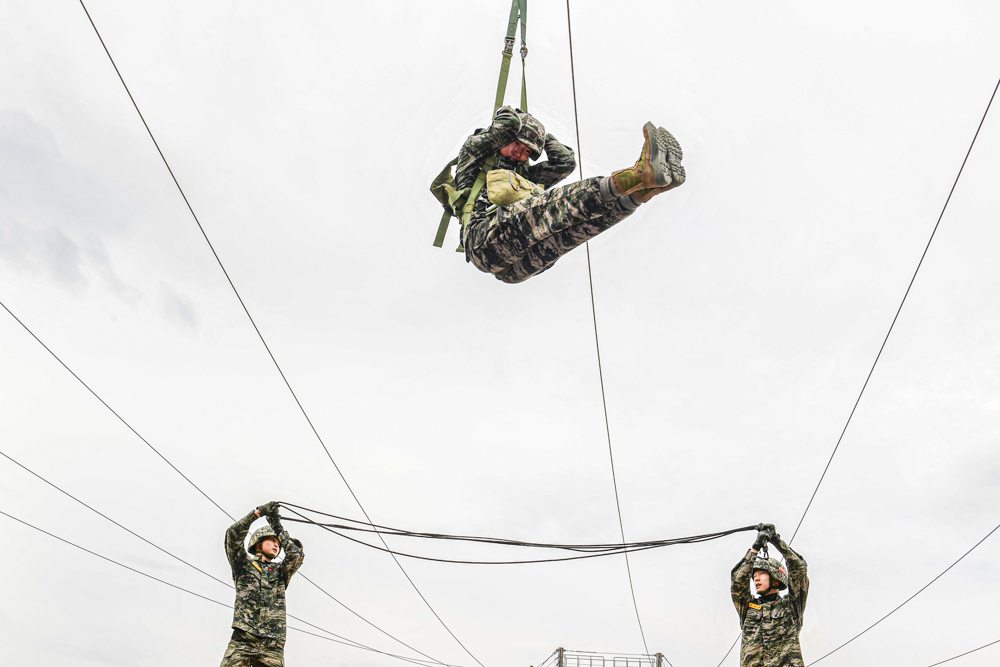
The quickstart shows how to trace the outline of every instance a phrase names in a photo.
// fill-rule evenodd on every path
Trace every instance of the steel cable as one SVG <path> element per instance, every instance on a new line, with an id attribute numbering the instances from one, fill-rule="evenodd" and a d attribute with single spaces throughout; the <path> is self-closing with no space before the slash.
<path id="1" fill-rule="evenodd" d="M 803 512 L 789 542 L 790 545 L 797 535 L 839 448 L 877 364 L 896 323 L 934 238 L 969 157 L 990 109 L 1000 85 L 999 78 L 990 98 L 947 196 L 941 211 L 904 294 L 861 389 L 817 483 Z M 718 665 L 720 667 L 740 639 L 739 635 Z"/>
<path id="2" fill-rule="evenodd" d="M 840 650 L 860 637 L 889 617 L 919 595 L 958 564 L 984 542 L 1000 528 L 999 524 L 955 561 L 939 574 L 917 591 L 893 609 L 866 628 L 848 640 L 809 664 L 807 667 L 811 667 L 827 657 Z"/>
<path id="3" fill-rule="evenodd" d="M 974 649 L 965 652 L 947 659 L 934 663 L 927 667 L 935 667 L 976 652 L 994 645 L 1000 643 L 1000 639 L 994 641 Z"/>
<path id="4" fill-rule="evenodd" d="M 368 514 L 342 472 L 312 421 L 266 341 L 209 238 L 145 119 L 140 110 L 85 4 L 83 0 L 79 1 L 101 44 L 154 145 L 193 218 L 246 315 L 299 409 L 331 463 L 364 515 L 368 518 Z M 486 667 L 458 638 L 434 609 L 398 560 L 392 555 L 393 559 L 417 594 L 434 616 L 461 648 L 481 666 Z M 385 550 L 391 554 L 387 544 Z"/>
<path id="5" fill-rule="evenodd" d="M 235 518 L 199 487 L 158 450 L 149 443 L 139 432 L 105 401 L 23 322 L 1 301 L 0 306 L 68 372 L 92 395 L 165 463 L 231 521 L 235 522 Z M 367 624 L 398 643 L 428 658 L 439 666 L 446 664 L 414 648 L 367 619 L 343 603 L 301 572 L 301 577 L 322 593 Z M 124 529 L 128 530 L 61 489 L 59 490 Z M 22 467 L 47 483 L 57 488 L 46 480 L 18 463 Z M 11 462 L 17 462 L 7 457 Z"/>
<path id="6" fill-rule="evenodd" d="M 1000 78 L 997 83 L 991 96 L 967 151 L 929 238 L 890 325 L 846 422 L 794 532 L 789 543 L 795 538 L 812 504 L 855 413 L 855 412 L 896 323 L 938 229 L 976 141 L 987 116 L 998 89 L 1000 89 Z"/>
<path id="7" fill-rule="evenodd" d="M 157 582 L 227 609 L 232 609 L 231 606 L 159 578 L 115 560 L 77 544 L 0 510 L 0 514 L 14 521 L 66 544 L 103 560 Z M 313 635 L 318 637 L 344 645 L 377 653 L 416 664 L 428 666 L 431 662 L 385 652 L 348 639 L 292 615 L 288 613 L 288 617 L 320 630 L 336 638 Z M 294 627 L 289 627 L 288 629 L 309 634 L 314 634 Z M 450 664 L 445 667 L 455 667 Z"/>
<path id="8" fill-rule="evenodd" d="M 622 542 L 626 541 L 615 472 L 610 427 L 603 376 L 596 311 L 596 302 L 594 294 L 591 257 L 588 240 L 585 245 L 595 341 L 603 410 L 605 422 L 611 471 Z M 575 79 L 575 65 L 573 51 L 570 0 L 566 0 L 567 20 L 575 125 L 579 163 L 580 179 L 583 180 L 583 167 L 577 97 Z M 627 552 L 623 552 L 625 560 L 629 586 L 638 625 L 644 648 L 648 655 L 648 648 L 637 604 L 631 570 Z M 665 658 L 671 667 L 670 660 Z"/>

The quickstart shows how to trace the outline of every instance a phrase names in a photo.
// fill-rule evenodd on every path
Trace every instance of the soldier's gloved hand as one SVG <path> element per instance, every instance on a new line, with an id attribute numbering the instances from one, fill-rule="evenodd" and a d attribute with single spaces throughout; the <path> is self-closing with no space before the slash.
<path id="1" fill-rule="evenodd" d="M 771 544 L 777 546 L 781 543 L 781 538 L 779 534 L 772 529 L 769 533 L 768 540 Z"/>
<path id="2" fill-rule="evenodd" d="M 257 513 L 262 517 L 268 516 L 277 510 L 278 506 L 276 501 L 272 501 L 267 503 L 256 508 Z"/>
<path id="3" fill-rule="evenodd" d="M 279 505 L 276 501 L 268 504 L 273 506 L 272 510 L 266 516 L 268 522 L 276 534 L 280 536 L 283 531 L 280 521 L 280 514 Z"/>
<path id="4" fill-rule="evenodd" d="M 753 550 L 758 551 L 763 547 L 767 539 L 768 535 L 765 531 L 759 531 L 757 535 L 756 539 L 752 548 Z"/>

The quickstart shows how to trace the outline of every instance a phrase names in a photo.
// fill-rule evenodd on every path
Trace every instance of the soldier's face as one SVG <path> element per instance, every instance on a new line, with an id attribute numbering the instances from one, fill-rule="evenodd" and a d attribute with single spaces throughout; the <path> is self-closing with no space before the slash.
<path id="1" fill-rule="evenodd" d="M 520 142 L 515 140 L 501 149 L 500 154 L 519 162 L 525 162 L 531 157 L 531 149 Z"/>
<path id="2" fill-rule="evenodd" d="M 760 570 L 758 570 L 753 573 L 753 578 L 757 594 L 763 593 L 771 588 L 771 580 L 768 572 Z"/>
<path id="3" fill-rule="evenodd" d="M 260 549 L 261 553 L 269 558 L 275 558 L 280 551 L 280 547 L 278 541 L 272 538 L 265 538 L 260 545 Z"/>

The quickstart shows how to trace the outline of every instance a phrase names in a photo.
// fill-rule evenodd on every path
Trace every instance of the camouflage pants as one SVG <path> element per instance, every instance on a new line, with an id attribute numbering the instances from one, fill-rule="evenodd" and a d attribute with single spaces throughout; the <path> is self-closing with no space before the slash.
<path id="1" fill-rule="evenodd" d="M 470 223 L 464 233 L 466 256 L 476 267 L 506 283 L 519 283 L 548 269 L 563 255 L 621 221 L 633 211 L 622 205 L 617 197 L 608 201 L 602 197 L 599 189 L 600 177 L 586 180 L 549 190 L 540 195 L 528 198 L 498 209 L 493 215 Z"/>
<path id="2" fill-rule="evenodd" d="M 283 645 L 277 645 L 272 641 L 264 639 L 240 630 L 234 630 L 232 638 L 228 646 L 220 667 L 284 667 L 283 650 Z"/>

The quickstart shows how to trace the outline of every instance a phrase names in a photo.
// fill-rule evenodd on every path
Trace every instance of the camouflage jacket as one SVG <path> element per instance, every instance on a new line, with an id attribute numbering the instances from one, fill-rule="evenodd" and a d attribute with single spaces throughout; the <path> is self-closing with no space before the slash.
<path id="1" fill-rule="evenodd" d="M 806 561 L 781 540 L 776 549 L 784 556 L 788 569 L 789 581 L 788 594 L 784 596 L 771 595 L 755 599 L 751 596 L 751 581 L 753 558 L 750 553 L 733 568 L 731 583 L 731 593 L 742 626 L 741 667 L 804 667 L 799 640 L 809 585 Z"/>
<path id="2" fill-rule="evenodd" d="M 459 153 L 456 169 L 456 184 L 459 189 L 470 188 L 474 183 L 486 160 L 515 139 L 520 129 L 524 112 L 505 106 L 498 111 L 490 127 L 476 130 L 474 134 L 468 137 Z M 544 148 L 547 160 L 531 165 L 523 164 L 499 155 L 495 169 L 521 170 L 522 174 L 531 181 L 546 188 L 553 186 L 571 174 L 576 167 L 575 155 L 572 149 L 562 144 L 551 134 L 546 133 Z M 486 211 L 491 205 L 484 186 L 475 204 L 470 224 L 488 217 Z"/>
<path id="3" fill-rule="evenodd" d="M 260 555 L 251 556 L 244 547 L 244 541 L 251 525 L 258 517 L 252 512 L 228 528 L 225 538 L 226 553 L 231 566 L 236 592 L 233 622 L 231 627 L 271 641 L 279 646 L 283 646 L 286 634 L 286 614 L 285 591 L 291 577 L 301 565 L 304 559 L 304 553 L 300 544 L 291 539 L 287 531 L 282 531 L 279 536 L 281 546 L 286 553 L 282 562 L 264 561 Z"/>

